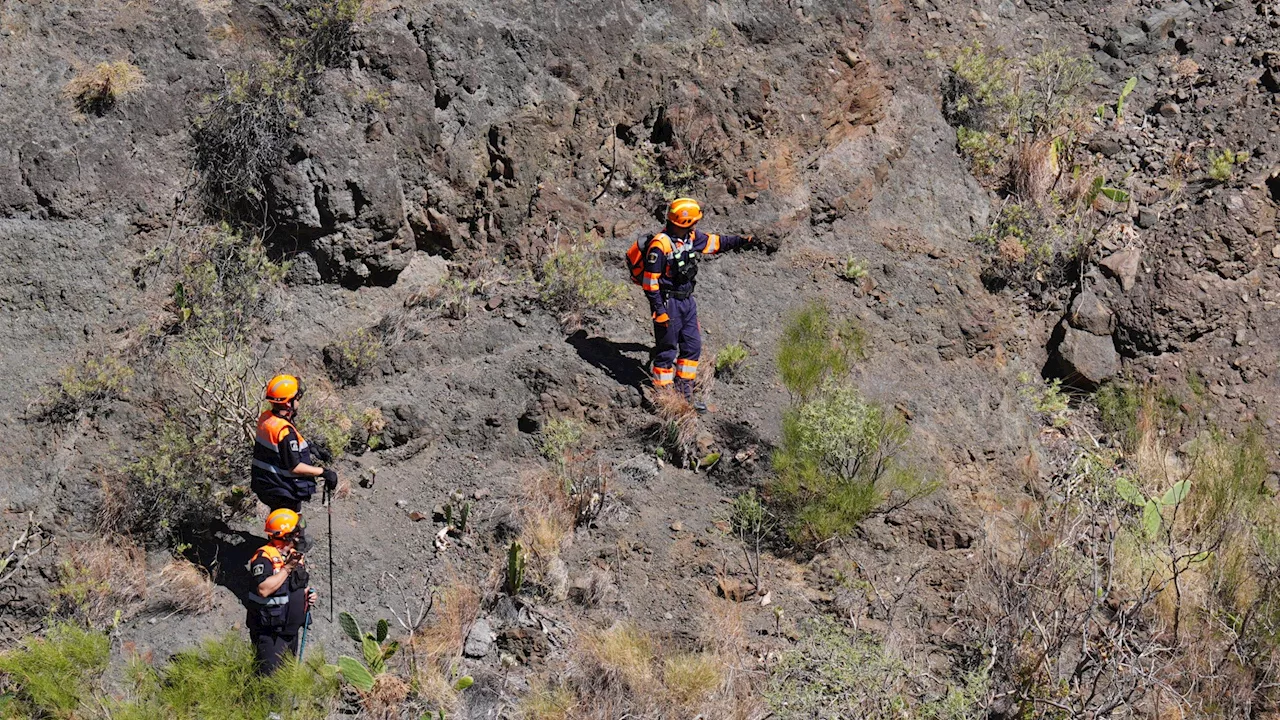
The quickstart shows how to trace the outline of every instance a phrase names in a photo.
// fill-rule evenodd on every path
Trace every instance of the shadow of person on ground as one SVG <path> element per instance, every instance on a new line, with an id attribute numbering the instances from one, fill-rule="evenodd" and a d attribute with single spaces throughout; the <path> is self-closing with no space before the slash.
<path id="1" fill-rule="evenodd" d="M 644 367 L 645 361 L 630 357 L 624 353 L 644 353 L 647 358 L 651 346 L 640 343 L 617 343 L 602 337 L 588 337 L 585 331 L 580 329 L 567 338 L 566 342 L 573 346 L 582 359 L 605 372 L 609 377 L 620 384 L 640 388 L 648 377 Z"/>
<path id="2" fill-rule="evenodd" d="M 230 590 L 243 604 L 245 595 L 253 589 L 246 568 L 253 553 L 267 542 L 265 536 L 232 528 L 219 519 L 213 523 L 206 532 L 195 538 L 187 554 L 188 559 L 209 571 L 210 578 L 217 584 Z"/>

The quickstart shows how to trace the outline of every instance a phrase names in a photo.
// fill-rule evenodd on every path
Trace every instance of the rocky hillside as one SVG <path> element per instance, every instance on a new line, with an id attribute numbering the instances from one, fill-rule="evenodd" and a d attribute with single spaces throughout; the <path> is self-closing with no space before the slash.
<path id="1" fill-rule="evenodd" d="M 1267 532 L 1275 492 L 1280 172 L 1280 14 L 1266 2 L 940 2 L 504 3 L 100 1 L 80 5 L 32 2 L 0 6 L 0 250 L 0 424 L 9 449 L 2 455 L 0 621 L 12 639 L 52 627 L 107 631 L 110 668 L 84 680 L 100 699 L 142 703 L 120 668 L 135 654 L 154 664 L 243 625 L 241 566 L 259 542 L 262 509 L 247 498 L 246 434 L 264 378 L 295 371 L 310 385 L 301 428 L 335 452 L 344 487 L 329 516 L 316 502 L 307 511 L 322 605 L 309 642 L 330 659 L 353 650 L 328 604 L 366 624 L 385 617 L 403 648 L 375 689 L 319 689 L 314 712 L 409 718 L 440 709 L 459 717 L 1270 717 L 1276 706 L 1275 546 Z M 698 287 L 711 413 L 698 419 L 654 396 L 646 381 L 651 328 L 640 290 L 626 283 L 622 255 L 678 193 L 700 199 L 708 231 L 755 233 L 764 245 L 705 262 Z M 813 478 L 787 485 L 797 413 L 836 406 L 839 385 L 903 434 L 892 457 L 919 485 L 883 484 L 863 512 L 833 511 Z M 802 313 L 826 318 L 843 354 L 827 385 L 802 393 L 783 374 Z M 111 717 L 104 700 L 42 705 L 9 651 L 0 670 L 18 716 Z M 527 567 L 512 583 L 511 548 Z M 212 713 L 166 705 L 168 717 Z M 755 499 L 763 522 L 742 524 Z"/>

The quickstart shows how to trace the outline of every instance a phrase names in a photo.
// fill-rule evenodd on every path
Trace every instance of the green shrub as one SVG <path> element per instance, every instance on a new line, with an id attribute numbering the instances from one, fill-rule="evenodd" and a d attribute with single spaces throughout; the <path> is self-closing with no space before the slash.
<path id="1" fill-rule="evenodd" d="M 1024 372 L 1018 376 L 1021 387 L 1020 393 L 1029 399 L 1034 410 L 1044 416 L 1054 428 L 1061 429 L 1066 428 L 1070 423 L 1071 410 L 1068 396 L 1062 389 L 1061 380 L 1055 378 L 1046 384 Z"/>
<path id="2" fill-rule="evenodd" d="M 15 689 L 17 710 L 26 712 L 28 717 L 74 717 L 83 704 L 91 701 L 91 686 L 105 671 L 109 657 L 109 640 L 105 634 L 86 630 L 70 624 L 54 624 L 44 637 L 28 636 L 15 648 L 0 654 L 0 671 Z M 0 711 L 7 713 L 9 709 L 0 705 Z"/>
<path id="3" fill-rule="evenodd" d="M 581 422 L 568 418 L 554 418 L 547 421 L 541 431 L 538 443 L 539 452 L 547 459 L 560 464 L 565 463 L 570 452 L 577 448 L 583 437 L 584 428 Z"/>
<path id="4" fill-rule="evenodd" d="M 623 296 L 625 285 L 607 278 L 600 256 L 603 242 L 592 240 L 588 237 L 584 243 L 559 247 L 544 260 L 540 268 L 538 281 L 542 303 L 559 317 L 562 323 L 567 325 L 580 323 L 586 313 L 597 312 L 613 305 Z"/>
<path id="5" fill-rule="evenodd" d="M 251 446 L 245 441 L 238 453 L 212 451 L 219 439 L 200 430 L 196 430 L 167 419 L 147 439 L 139 456 L 116 473 L 109 474 L 101 482 L 100 521 L 107 530 L 131 535 L 151 547 L 172 546 L 183 540 L 187 533 L 218 519 L 228 520 L 249 503 L 246 488 L 234 482 L 245 475 L 250 461 Z"/>
<path id="6" fill-rule="evenodd" d="M 221 92 L 208 99 L 208 108 L 194 122 L 195 167 L 199 172 L 204 196 L 219 217 L 252 225 L 260 221 L 265 207 L 268 178 L 282 165 L 311 92 L 297 56 L 289 55 L 280 60 L 251 65 L 246 69 L 226 72 Z"/>
<path id="7" fill-rule="evenodd" d="M 319 453 L 326 454 L 332 459 L 340 458 L 352 444 L 359 422 L 365 431 L 370 433 L 380 425 L 385 429 L 385 420 L 378 411 L 376 415 L 368 415 L 364 412 L 356 412 L 329 396 L 317 394 L 300 403 L 296 423 L 299 429 L 317 449 Z"/>
<path id="8" fill-rule="evenodd" d="M 715 356 L 714 365 L 716 377 L 728 379 L 740 372 L 748 355 L 748 351 L 741 343 L 735 342 L 724 346 Z"/>
<path id="9" fill-rule="evenodd" d="M 1118 435 L 1122 447 L 1131 452 L 1136 446 L 1139 436 L 1138 422 L 1141 403 L 1139 393 L 1134 386 L 1119 382 L 1108 382 L 1100 387 L 1094 395 L 1094 401 L 1098 408 L 1100 421 L 1104 430 Z"/>
<path id="10" fill-rule="evenodd" d="M 113 713 L 112 717 L 162 718 L 188 720 L 215 718 L 230 720 L 261 720 L 274 711 L 286 720 L 321 720 L 328 716 L 338 694 L 338 684 L 335 674 L 326 666 L 320 653 L 308 653 L 309 659 L 302 664 L 291 658 L 271 676 L 263 678 L 254 673 L 254 651 L 247 641 L 233 633 L 220 638 L 205 640 L 199 647 L 178 653 L 164 666 L 158 669 L 136 660 L 133 665 L 136 700 L 121 705 L 121 714 Z"/>
<path id="11" fill-rule="evenodd" d="M 308 72 L 317 73 L 327 68 L 341 67 L 346 65 L 354 48 L 359 27 L 368 19 L 371 13 L 367 0 L 296 0 L 291 3 L 293 9 L 301 13 L 303 21 L 303 28 L 299 38 L 284 40 L 285 49 L 302 57 Z"/>
<path id="12" fill-rule="evenodd" d="M 909 437 L 909 430 L 898 415 L 865 400 L 854 387 L 829 379 L 814 397 L 789 410 L 783 417 L 782 441 L 774 455 L 774 467 L 778 474 L 770 490 L 792 513 L 790 532 L 793 539 L 821 541 L 852 532 L 862 520 L 892 498 L 896 506 L 933 491 L 935 484 L 923 478 L 918 470 L 899 459 Z"/>
<path id="13" fill-rule="evenodd" d="M 1014 107 L 1015 75 L 1013 63 L 999 54 L 986 51 L 981 44 L 976 43 L 961 48 L 950 69 L 949 84 L 946 90 L 946 111 L 954 124 L 977 130 L 1001 129 L 1009 125 L 1009 117 Z"/>
<path id="14" fill-rule="evenodd" d="M 795 398 L 806 398 L 820 387 L 826 378 L 842 376 L 847 373 L 852 360 L 865 357 L 865 334 L 852 320 L 840 325 L 833 320 L 827 307 L 820 301 L 812 301 L 801 309 L 791 314 L 782 335 L 778 357 L 778 367 L 783 383 Z"/>
<path id="15" fill-rule="evenodd" d="M 323 351 L 324 364 L 330 376 L 334 381 L 346 386 L 354 385 L 362 378 L 368 376 L 378 363 L 384 348 L 384 341 L 375 333 L 363 327 L 343 336 L 325 347 Z"/>
<path id="16" fill-rule="evenodd" d="M 349 60 L 359 26 L 370 14 L 365 0 L 299 0 L 287 6 L 298 13 L 297 34 L 282 39 L 283 54 L 277 59 L 250 64 L 244 69 L 226 73 L 222 90 L 207 100 L 207 109 L 194 122 L 195 160 L 205 198 L 218 216 L 250 226 L 261 225 L 267 205 L 267 180 L 283 165 L 300 121 L 315 94 L 315 80 L 326 68 L 344 66 Z"/>
<path id="17" fill-rule="evenodd" d="M 183 261 L 173 292 L 173 300 L 180 329 L 211 328 L 224 340 L 242 339 L 250 328 L 252 321 L 263 317 L 267 308 L 270 290 L 281 284 L 288 270 L 288 264 L 272 261 L 260 236 L 238 232 L 224 224 L 199 232 L 192 252 Z"/>
<path id="18" fill-rule="evenodd" d="M 996 293 L 1004 289 L 1027 290 L 1046 285 L 1056 285 L 1065 274 L 1068 257 L 1055 248 L 1059 245 L 1066 245 L 1060 229 L 1048 222 L 1040 211 L 1032 206 L 1009 202 L 1003 207 L 986 232 L 980 233 L 972 239 L 979 247 L 984 262 L 980 276 L 988 289 Z"/>
<path id="19" fill-rule="evenodd" d="M 974 173 L 979 176 L 991 175 L 1004 158 L 1009 143 L 1006 138 L 998 133 L 971 129 L 961 125 L 957 130 L 957 143 L 960 153 L 969 159 Z"/>

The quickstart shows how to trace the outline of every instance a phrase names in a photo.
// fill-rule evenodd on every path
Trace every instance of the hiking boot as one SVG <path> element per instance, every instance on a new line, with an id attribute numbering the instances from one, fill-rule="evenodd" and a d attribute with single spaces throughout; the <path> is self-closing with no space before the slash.
<path id="1" fill-rule="evenodd" d="M 708 407 L 704 401 L 700 400 L 693 400 L 691 404 L 695 411 L 700 415 L 706 414 L 708 411 Z"/>

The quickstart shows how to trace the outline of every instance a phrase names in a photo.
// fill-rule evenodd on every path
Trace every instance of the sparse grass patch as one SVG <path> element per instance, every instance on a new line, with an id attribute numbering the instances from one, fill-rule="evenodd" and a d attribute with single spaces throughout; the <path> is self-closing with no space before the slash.
<path id="1" fill-rule="evenodd" d="M 626 287 L 623 283 L 607 278 L 600 256 L 604 243 L 589 234 L 580 241 L 557 247 L 544 259 L 537 275 L 541 301 L 546 308 L 556 313 L 561 323 L 567 327 L 579 325 L 591 314 L 612 306 L 622 297 Z"/>
<path id="2" fill-rule="evenodd" d="M 78 363 L 63 368 L 58 378 L 41 389 L 40 398 L 31 405 L 36 417 L 51 421 L 63 421 L 71 419 L 79 412 L 93 413 L 108 401 L 126 398 L 136 372 L 121 355 L 113 353 L 88 356 Z"/>
<path id="3" fill-rule="evenodd" d="M 716 377 L 730 379 L 740 372 L 749 354 L 745 346 L 739 342 L 734 342 L 723 347 L 716 353 L 713 364 Z"/>
<path id="4" fill-rule="evenodd" d="M 778 369 L 784 384 L 794 397 L 803 399 L 815 392 L 827 378 L 842 376 L 848 372 L 851 362 L 865 357 L 865 334 L 853 320 L 838 322 L 832 318 L 829 309 L 819 301 L 813 301 L 790 315 L 783 333 L 778 354 Z"/>
<path id="5" fill-rule="evenodd" d="M 146 603 L 149 586 L 144 552 L 128 541 L 112 543 L 105 540 L 69 545 L 59 568 L 59 586 L 54 592 L 55 603 L 53 609 L 57 615 L 74 620 L 79 624 L 98 629 L 107 628 L 136 614 Z"/>
<path id="6" fill-rule="evenodd" d="M 146 85 L 145 77 L 140 68 L 124 60 L 99 63 L 92 68 L 81 71 L 64 86 L 63 95 L 74 103 L 79 111 L 88 114 L 102 115 L 128 96 L 136 92 Z"/>
<path id="7" fill-rule="evenodd" d="M 520 702 L 520 717 L 526 720 L 570 720 L 574 717 L 573 712 L 577 705 L 576 697 L 572 691 L 563 685 L 550 685 L 544 682 L 533 684 L 529 693 Z"/>
<path id="8" fill-rule="evenodd" d="M 383 339 L 376 333 L 365 328 L 360 328 L 342 336 L 324 347 L 323 353 L 324 363 L 330 377 L 336 382 L 345 386 L 355 385 L 358 381 L 372 373 L 381 357 L 385 346 Z"/>
<path id="9" fill-rule="evenodd" d="M 679 466 L 686 466 L 697 460 L 697 437 L 700 429 L 697 412 L 689 401 L 679 390 L 669 386 L 655 388 L 651 396 L 659 422 L 659 455 L 668 459 Z"/>
<path id="10" fill-rule="evenodd" d="M 916 700 L 922 693 L 922 673 L 916 673 L 902 661 L 892 657 L 872 637 L 845 630 L 831 619 L 819 616 L 801 623 L 801 638 L 797 646 L 785 652 L 771 671 L 765 699 L 779 720 L 842 720 L 853 717 L 875 720 L 891 720 L 905 717 L 954 720 L 985 718 L 986 673 L 970 674 L 951 687 L 944 700 L 920 703 Z"/>
<path id="11" fill-rule="evenodd" d="M 605 631 L 588 633 L 580 639 L 578 646 L 578 662 L 582 671 L 580 693 L 585 700 L 594 696 L 598 699 L 609 698 L 630 700 L 633 707 L 656 699 L 657 681 L 654 672 L 655 649 L 652 639 L 645 633 L 627 623 L 620 623 Z"/>
<path id="12" fill-rule="evenodd" d="M 179 612 L 203 614 L 213 609 L 216 587 L 205 569 L 185 559 L 177 558 L 171 560 L 160 570 L 157 590 L 161 598 L 161 606 Z"/>
<path id="13" fill-rule="evenodd" d="M 435 606 L 435 619 L 413 639 L 417 650 L 423 652 L 430 660 L 449 662 L 461 654 L 466 636 L 480 611 L 482 597 L 473 584 L 461 579 L 453 579 L 439 590 Z"/>

